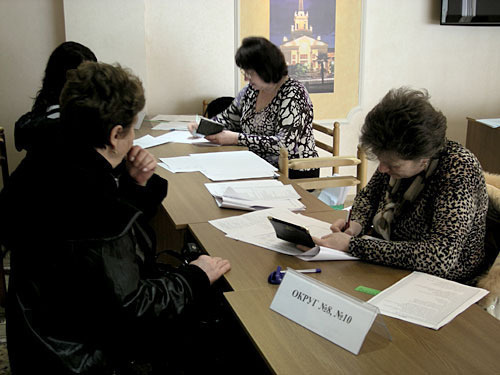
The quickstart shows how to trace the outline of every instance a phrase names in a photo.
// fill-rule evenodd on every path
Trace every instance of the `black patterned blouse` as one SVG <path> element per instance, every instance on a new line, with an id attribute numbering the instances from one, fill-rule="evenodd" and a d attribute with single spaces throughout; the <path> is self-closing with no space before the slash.
<path id="1" fill-rule="evenodd" d="M 246 146 L 252 151 L 273 165 L 277 167 L 280 147 L 285 146 L 288 150 L 289 158 L 305 158 L 318 156 L 316 151 L 312 125 L 313 117 L 313 106 L 305 87 L 298 81 L 288 78 L 279 89 L 276 95 L 268 105 L 260 111 L 256 113 L 255 108 L 258 90 L 253 89 L 251 85 L 245 86 L 226 110 L 213 119 L 224 125 L 226 129 L 240 133 L 238 137 L 238 145 Z"/>
<path id="2" fill-rule="evenodd" d="M 485 182 L 480 164 L 472 153 L 456 142 L 448 141 L 439 156 L 439 163 L 435 172 L 426 182 L 425 187 L 413 203 L 409 204 L 392 222 L 391 240 L 374 240 L 355 237 L 350 240 L 349 249 L 350 253 L 366 261 L 423 272 L 453 280 L 465 282 L 473 278 L 479 271 L 485 255 L 484 250 L 485 224 L 488 202 Z M 371 227 L 373 216 L 384 207 L 384 196 L 388 187 L 389 175 L 376 171 L 366 187 L 358 194 L 353 205 L 352 219 L 361 224 L 363 228 L 360 235 L 367 233 Z M 409 178 L 405 185 L 407 187 L 413 178 Z M 402 193 L 406 190 L 401 186 Z"/>

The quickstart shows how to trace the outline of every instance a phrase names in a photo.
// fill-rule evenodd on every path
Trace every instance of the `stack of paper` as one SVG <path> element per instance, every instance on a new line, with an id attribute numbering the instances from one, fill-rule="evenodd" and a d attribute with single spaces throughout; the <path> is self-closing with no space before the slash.
<path id="1" fill-rule="evenodd" d="M 205 186 L 214 197 L 219 207 L 232 208 L 252 211 L 260 209 L 276 207 L 284 208 L 293 211 L 302 211 L 306 207 L 298 200 L 301 198 L 291 185 L 285 185 L 281 182 L 276 180 L 253 180 L 251 181 L 242 181 L 223 183 L 206 183 Z"/>
<path id="2" fill-rule="evenodd" d="M 372 298 L 368 302 L 378 307 L 382 314 L 420 325 L 437 330 L 444 325 L 448 323 L 467 308 L 489 293 L 486 290 L 465 285 L 420 272 L 414 272 Z"/>
<path id="3" fill-rule="evenodd" d="M 301 259 L 307 261 L 336 260 L 354 260 L 358 259 L 346 253 L 338 250 L 321 247 L 315 247 L 306 252 L 299 250 L 294 244 L 277 238 L 272 225 L 268 219 L 268 215 L 291 223 L 307 227 L 312 236 L 319 237 L 331 233 L 330 227 L 330 223 L 325 222 L 299 214 L 296 214 L 288 210 L 280 208 L 270 208 L 249 213 L 242 215 L 209 221 L 209 223 L 225 233 L 227 237 L 258 246 L 284 254 L 296 256 Z"/>

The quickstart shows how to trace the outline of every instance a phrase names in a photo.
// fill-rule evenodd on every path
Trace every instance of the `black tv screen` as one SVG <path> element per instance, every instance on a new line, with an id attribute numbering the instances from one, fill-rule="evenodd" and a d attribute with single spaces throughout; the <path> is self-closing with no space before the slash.
<path id="1" fill-rule="evenodd" d="M 441 25 L 467 25 L 490 26 L 500 26 L 500 0 L 442 0 L 441 17 Z"/>

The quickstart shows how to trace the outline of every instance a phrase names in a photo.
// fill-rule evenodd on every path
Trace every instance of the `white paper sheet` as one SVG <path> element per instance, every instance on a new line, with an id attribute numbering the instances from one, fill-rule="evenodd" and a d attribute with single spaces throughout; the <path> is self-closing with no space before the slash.
<path id="1" fill-rule="evenodd" d="M 489 119 L 481 119 L 475 120 L 482 123 L 492 128 L 496 128 L 500 127 L 500 118 L 493 118 Z"/>
<path id="2" fill-rule="evenodd" d="M 382 314 L 403 320 L 437 330 L 449 322 L 470 306 L 489 293 L 486 290 L 469 286 L 420 272 L 414 272 L 372 298 L 368 302 L 378 307 Z"/>
<path id="3" fill-rule="evenodd" d="M 195 122 L 196 118 L 196 115 L 167 115 L 159 114 L 151 119 L 151 121 L 163 121 L 188 122 Z"/>
<path id="4" fill-rule="evenodd" d="M 161 166 L 173 173 L 182 172 L 191 172 L 198 171 L 200 167 L 196 163 L 194 159 L 188 156 L 179 156 L 181 157 L 159 158 L 163 165 Z"/>
<path id="5" fill-rule="evenodd" d="M 162 122 L 153 127 L 152 130 L 183 130 L 187 131 L 188 129 L 188 122 L 172 121 L 170 122 Z"/>
<path id="6" fill-rule="evenodd" d="M 224 193 L 228 187 L 240 188 L 252 187 L 283 186 L 283 182 L 273 179 L 266 179 L 262 180 L 240 181 L 223 182 L 213 183 L 205 183 L 205 186 L 210 193 L 215 197 L 222 197 Z"/>
<path id="7" fill-rule="evenodd" d="M 140 138 L 134 140 L 134 145 L 138 145 L 144 148 L 148 148 L 171 142 L 179 143 L 198 144 L 212 144 L 208 140 L 204 138 L 194 137 L 187 131 L 179 131 L 171 131 L 156 137 L 150 135 L 146 135 Z"/>
<path id="8" fill-rule="evenodd" d="M 309 256 L 304 252 L 296 248 L 295 244 L 282 240 L 277 238 L 274 230 L 267 217 L 272 216 L 285 221 L 307 227 L 312 235 L 318 237 L 331 233 L 330 227 L 330 223 L 325 222 L 299 214 L 295 214 L 288 210 L 280 208 L 271 208 L 242 215 L 209 221 L 209 223 L 225 233 L 227 237 L 258 246 L 284 254 L 296 256 L 301 256 L 301 259 L 308 261 L 357 259 L 353 257 L 347 258 L 345 253 L 340 251 L 326 248 L 322 248 L 313 256 Z"/>
<path id="9" fill-rule="evenodd" d="M 201 167 L 201 172 L 206 176 L 213 181 L 223 181 L 255 178 L 272 177 L 277 169 L 266 161 L 250 151 L 232 151 L 230 152 L 200 153 L 191 155 Z"/>
<path id="10" fill-rule="evenodd" d="M 255 201 L 262 200 L 274 200 L 297 199 L 301 198 L 299 194 L 295 190 L 292 185 L 283 185 L 281 186 L 253 187 L 239 187 L 229 186 L 226 190 L 223 195 L 224 197 L 235 198 L 243 200 Z"/>

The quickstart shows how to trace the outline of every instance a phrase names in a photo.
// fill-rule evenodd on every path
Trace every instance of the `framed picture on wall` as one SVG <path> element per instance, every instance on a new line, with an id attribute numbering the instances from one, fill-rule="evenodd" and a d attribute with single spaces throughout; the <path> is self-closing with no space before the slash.
<path id="1" fill-rule="evenodd" d="M 347 118 L 349 113 L 359 107 L 359 85 L 362 5 L 362 0 L 238 0 L 239 22 L 237 26 L 238 44 L 247 36 L 261 36 L 269 39 L 283 51 L 289 70 L 289 74 L 303 83 L 309 91 L 314 106 L 315 120 Z M 240 80 L 240 86 L 244 86 L 244 79 Z"/>

